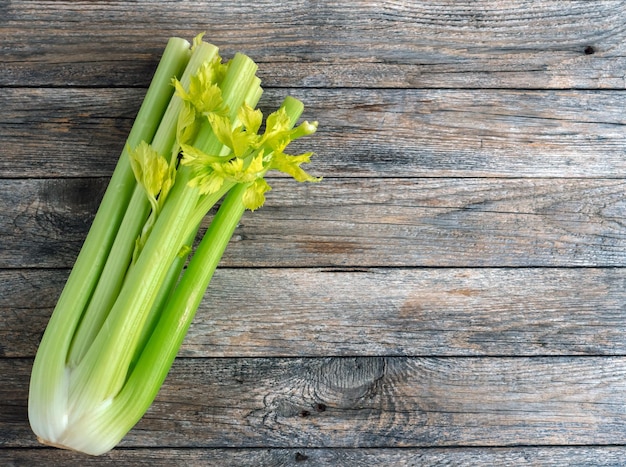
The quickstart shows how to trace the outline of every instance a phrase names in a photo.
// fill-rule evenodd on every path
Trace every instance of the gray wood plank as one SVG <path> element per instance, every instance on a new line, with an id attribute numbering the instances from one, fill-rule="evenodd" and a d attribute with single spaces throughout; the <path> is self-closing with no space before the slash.
<path id="1" fill-rule="evenodd" d="M 275 109 L 287 93 L 300 98 L 306 107 L 304 118 L 321 122 L 318 134 L 293 144 L 293 152 L 314 150 L 317 154 L 310 169 L 327 177 L 584 177 L 626 177 L 624 113 L 626 98 L 623 93 L 607 91 L 418 90 L 291 89 L 267 89 L 260 104 L 266 114 Z M 0 138 L 3 142 L 0 177 L 49 177 L 110 176 L 144 95 L 143 89 L 42 89 L 14 88 L 0 92 Z"/>
<path id="2" fill-rule="evenodd" d="M 382 356 L 453 356 L 626 355 L 626 310 L 626 269 L 551 269 L 365 269 L 354 271 L 339 271 L 328 269 L 239 269 L 221 268 L 217 272 L 180 352 L 185 357 L 225 357 Z M 0 357 L 33 357 L 68 272 L 68 270 L 0 270 L 3 292 L 0 296 Z"/>
<path id="3" fill-rule="evenodd" d="M 493 447 L 524 445 L 546 446 L 621 445 L 626 427 L 626 417 L 622 396 L 626 390 L 626 358 L 547 357 L 543 358 L 453 358 L 355 357 L 343 358 L 178 359 L 151 409 L 120 444 L 125 447 L 297 447 L 391 448 L 472 446 Z M 0 384 L 0 444 L 4 447 L 35 447 L 36 442 L 29 429 L 26 417 L 27 386 L 31 361 L 23 359 L 0 359 L 0 374 L 6 375 Z"/>
<path id="4" fill-rule="evenodd" d="M 262 265 L 266 266 L 293 265 L 298 257 L 306 266 L 413 266 L 480 267 L 507 266 L 511 267 L 548 266 L 622 266 L 625 241 L 622 219 L 624 186 L 622 180 L 538 179 L 367 179 L 355 180 L 329 179 L 321 184 L 286 187 L 291 181 L 277 180 L 264 209 L 243 218 L 224 257 L 224 265 L 241 266 Z M 290 258 L 285 265 L 282 259 L 286 256 Z"/>
<path id="5" fill-rule="evenodd" d="M 257 212 L 245 214 L 223 258 L 222 266 L 251 267 L 316 267 L 320 266 L 363 267 L 389 266 L 404 267 L 525 267 L 624 266 L 626 239 L 622 216 L 624 205 L 624 181 L 619 179 L 332 179 L 316 184 L 300 184 L 284 179 L 269 180 L 275 189 L 268 194 L 266 205 Z M 0 180 L 0 233 L 4 238 L 0 251 L 0 268 L 71 267 L 106 183 L 106 179 L 33 179 L 29 180 Z"/>
<path id="6" fill-rule="evenodd" d="M 4 2 L 0 11 L 0 39 L 4 57 L 0 65 L 0 85 L 64 86 L 69 85 L 146 85 L 168 37 L 175 35 L 191 38 L 200 31 L 208 31 L 208 39 L 225 49 L 225 56 L 241 50 L 265 65 L 262 74 L 270 86 L 347 87 L 470 87 L 556 88 L 593 87 L 623 88 L 624 82 L 624 3 L 618 0 L 584 1 L 566 1 L 536 0 L 527 2 L 483 0 L 469 4 L 450 0 L 437 2 L 309 1 L 278 2 L 268 1 L 256 2 L 254 7 L 234 5 L 230 2 L 163 2 L 151 0 L 136 2 L 128 9 L 124 3 L 98 2 Z"/>
<path id="7" fill-rule="evenodd" d="M 403 465 L 623 465 L 626 416 L 622 395 L 626 392 L 624 179 L 626 33 L 623 0 L 436 1 L 261 1 L 251 5 L 222 1 L 52 2 L 0 2 L 0 283 L 0 465 Z M 38 446 L 27 424 L 26 401 L 31 360 L 50 313 L 84 237 L 168 36 L 192 37 L 204 29 L 228 59 L 237 50 L 251 55 L 259 64 L 266 92 L 260 105 L 270 110 L 288 93 L 304 100 L 307 118 L 320 120 L 319 134 L 294 146 L 319 153 L 310 170 L 326 178 L 320 186 L 299 186 L 277 177 L 264 210 L 244 216 L 157 402 L 116 451 L 96 459 Z"/>
<path id="8" fill-rule="evenodd" d="M 83 242 L 108 183 L 108 179 L 49 179 L 45 180 L 29 179 L 17 179 L 15 180 L 0 180 L 0 202 L 3 206 L 0 218 L 0 235 L 3 239 L 0 245 L 0 257 L 6 258 L 0 264 L 0 268 L 13 266 L 20 267 L 39 267 L 54 266 L 55 262 L 50 258 L 58 258 L 57 266 L 61 266 L 65 263 L 73 264 Z"/>
<path id="9" fill-rule="evenodd" d="M 80 174 L 94 176 L 110 176 L 114 169 L 146 90 L 111 89 L 14 88 L 0 92 L 0 104 L 6 111 L 0 118 L 0 137 L 3 142 L 0 177 L 71 177 Z"/>
<path id="10" fill-rule="evenodd" d="M 197 449 L 179 448 L 175 449 L 161 448 L 119 448 L 103 456 L 90 457 L 61 450 L 45 449 L 0 449 L 0 462 L 4 465 L 30 467 L 35 458 L 39 467 L 78 466 L 82 467 L 131 465 L 136 466 L 186 466 L 219 467 L 254 466 L 259 467 L 322 466 L 361 467 L 371 466 L 402 467 L 454 465 L 458 466 L 495 465 L 505 467 L 533 466 L 538 467 L 554 467 L 621 466 L 626 455 L 626 449 L 622 447 L 528 447 L 492 448 L 424 448 L 382 449 L 370 448 L 353 449 L 339 448 L 232 448 L 228 449 L 210 448 Z"/>

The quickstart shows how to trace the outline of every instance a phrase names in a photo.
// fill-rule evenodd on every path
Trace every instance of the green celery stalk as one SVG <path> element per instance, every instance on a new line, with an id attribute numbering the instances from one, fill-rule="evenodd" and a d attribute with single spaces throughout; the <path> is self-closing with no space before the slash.
<path id="1" fill-rule="evenodd" d="M 221 258 L 245 210 L 243 197 L 247 188 L 246 184 L 238 183 L 233 186 L 218 210 L 202 240 L 199 244 L 181 280 L 167 303 L 158 325 L 152 333 L 149 342 L 131 376 L 129 388 L 146 387 L 146 389 L 160 387 L 167 374 L 192 321 Z M 291 126 L 295 125 L 303 110 L 302 102 L 292 98 L 286 98 L 282 105 L 289 116 Z M 155 391 L 151 397 L 157 396 Z"/>
<path id="2" fill-rule="evenodd" d="M 189 171 L 183 166 L 177 173 L 177 180 L 141 254 L 128 275 L 113 307 L 102 328 L 106 332 L 100 332 L 71 376 L 70 385 L 70 397 L 78 414 L 99 401 L 107 400 L 118 392 L 124 384 L 134 351 L 139 342 L 144 323 L 172 264 L 187 238 L 185 228 L 200 196 L 199 190 L 189 186 L 184 182 Z M 241 106 L 256 72 L 256 66 L 249 58 L 237 54 L 232 60 L 224 81 L 224 100 L 232 110 Z M 201 131 L 196 140 L 196 144 L 209 149 L 215 146 L 217 150 L 221 150 L 221 144 L 213 135 L 213 131 Z"/>
<path id="3" fill-rule="evenodd" d="M 173 92 L 170 84 L 172 77 L 180 75 L 189 58 L 189 43 L 184 39 L 172 38 L 167 45 L 127 139 L 127 143 L 117 164 L 88 234 L 56 306 L 40 345 L 44 350 L 37 353 L 32 370 L 29 399 L 29 417 L 34 430 L 42 440 L 53 438 L 66 423 L 66 411 L 67 387 L 55 383 L 65 378 L 67 353 L 76 327 L 96 285 L 136 183 L 128 158 L 127 146 L 136 146 L 140 141 L 152 139 Z"/>
<path id="4" fill-rule="evenodd" d="M 141 232 L 150 211 L 150 203 L 145 194 L 143 188 L 134 182 L 135 178 L 131 171 L 134 190 L 130 199 L 127 203 L 128 207 L 122 220 L 99 281 L 94 291 L 82 320 L 74 336 L 68 360 L 70 367 L 76 367 L 88 350 L 109 313 L 121 289 L 129 263 L 135 248 L 135 240 Z M 165 111 L 152 141 L 153 148 L 161 154 L 170 154 L 175 143 L 175 138 L 177 121 L 182 105 L 182 99 L 173 95 Z M 218 51 L 216 47 L 205 42 L 195 47 L 180 80 L 183 85 L 188 87 L 192 75 L 196 73 L 202 64 L 215 58 Z M 133 141 L 126 146 L 133 148 L 141 141 Z M 128 161 L 128 154 L 121 156 Z"/>
<path id="5" fill-rule="evenodd" d="M 179 254 L 172 265 L 157 297 L 143 328 L 139 343 L 136 348 L 132 365 L 133 366 L 141 354 L 146 344 L 148 339 L 152 334 L 157 321 L 161 315 L 164 306 L 175 287 L 186 262 L 187 254 Z M 197 235 L 201 222 L 205 216 L 221 198 L 225 190 L 220 190 L 218 193 L 202 196 L 197 204 L 193 214 L 188 220 L 186 238 L 184 249 L 190 252 L 193 242 Z M 260 79 L 256 78 L 252 84 L 244 100 L 247 105 L 254 107 L 258 104 L 262 94 L 262 90 L 260 84 Z M 221 153 L 227 153 L 228 147 L 223 147 Z M 234 125 L 240 124 L 239 120 L 235 119 Z M 299 116 L 299 115 L 294 118 L 294 124 Z"/>
<path id="6" fill-rule="evenodd" d="M 262 113 L 255 108 L 262 92 L 256 64 L 244 54 L 237 54 L 226 64 L 222 64 L 216 47 L 202 41 L 198 36 L 190 52 L 188 42 L 173 38 L 168 44 L 137 121 L 137 131 L 132 131 L 111 183 L 96 219 L 40 344 L 32 372 L 29 399 L 29 418 L 34 432 L 43 443 L 97 455 L 111 450 L 146 412 L 163 383 L 211 279 L 245 209 L 255 210 L 264 203 L 264 193 L 271 188 L 263 178 L 269 170 L 280 170 L 300 181 L 318 181 L 299 167 L 309 161 L 310 153 L 293 156 L 283 153 L 290 141 L 315 132 L 317 123 L 295 125 L 304 108 L 301 102 L 288 96 L 278 110 L 267 117 L 262 135 Z M 191 248 L 203 218 L 222 199 L 221 205 L 195 251 Z M 104 229 L 109 214 L 115 227 Z M 146 114 L 158 120 L 147 125 Z M 176 77 L 171 86 L 165 84 L 171 76 Z"/>

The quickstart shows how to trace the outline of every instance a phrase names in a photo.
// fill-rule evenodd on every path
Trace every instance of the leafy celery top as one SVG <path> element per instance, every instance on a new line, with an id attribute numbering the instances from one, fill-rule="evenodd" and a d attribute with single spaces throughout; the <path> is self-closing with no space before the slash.
<path id="1" fill-rule="evenodd" d="M 300 166 L 310 161 L 311 153 L 292 155 L 285 152 L 291 141 L 316 132 L 318 122 L 296 124 L 303 110 L 303 103 L 288 96 L 277 110 L 265 118 L 256 106 L 262 91 L 254 62 L 240 53 L 224 64 L 215 47 L 203 41 L 200 34 L 191 45 L 182 39 L 172 38 L 168 44 L 98 212 L 49 323 L 34 361 L 29 398 L 29 418 L 34 432 L 43 443 L 99 455 L 114 447 L 149 408 L 166 376 L 221 257 L 244 211 L 261 208 L 270 187 L 264 177 L 271 170 L 282 172 L 301 182 L 319 182 Z M 219 201 L 223 201 L 194 252 L 191 247 L 204 217 Z"/>

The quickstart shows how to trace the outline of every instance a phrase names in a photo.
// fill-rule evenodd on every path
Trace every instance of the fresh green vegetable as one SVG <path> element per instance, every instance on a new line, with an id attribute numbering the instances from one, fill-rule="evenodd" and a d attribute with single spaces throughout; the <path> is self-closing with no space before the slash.
<path id="1" fill-rule="evenodd" d="M 97 455 L 111 450 L 140 419 L 152 403 L 169 370 L 215 270 L 244 211 L 260 208 L 270 187 L 264 177 L 269 170 L 282 171 L 299 181 L 319 181 L 300 168 L 312 154 L 290 155 L 284 152 L 291 141 L 315 132 L 318 123 L 298 122 L 304 107 L 301 102 L 289 96 L 266 120 L 256 107 L 262 92 L 255 62 L 241 53 L 224 63 L 217 48 L 197 37 L 192 43 L 173 37 L 168 43 L 82 249 L 55 308 L 36 355 L 30 382 L 29 417 L 32 429 L 42 443 Z M 192 247 L 203 218 L 219 203 L 219 208 L 194 252 Z"/>

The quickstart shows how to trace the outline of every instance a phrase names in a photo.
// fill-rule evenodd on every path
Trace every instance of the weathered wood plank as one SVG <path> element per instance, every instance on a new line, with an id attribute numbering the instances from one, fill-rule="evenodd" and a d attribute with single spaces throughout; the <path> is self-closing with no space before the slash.
<path id="1" fill-rule="evenodd" d="M 245 3 L 141 0 L 137 2 L 0 2 L 0 138 L 3 147 L 0 171 L 0 465 L 551 465 L 623 465 L 624 455 L 626 373 L 624 179 L 626 51 L 625 2 L 619 0 L 437 1 L 309 1 Z M 320 132 L 300 146 L 318 152 L 310 170 L 327 178 L 320 186 L 302 186 L 275 178 L 266 208 L 243 218 L 158 401 L 117 450 L 98 459 L 40 447 L 27 426 L 26 401 L 31 358 L 70 267 L 81 244 L 168 36 L 190 37 L 203 30 L 229 56 L 241 50 L 257 60 L 266 90 L 261 106 L 271 109 L 287 92 L 305 100 L 307 118 L 320 120 Z"/>
<path id="2" fill-rule="evenodd" d="M 13 467 L 30 467 L 36 458 L 38 467 L 78 466 L 82 467 L 131 465 L 136 466 L 200 466 L 204 467 L 245 466 L 278 466 L 282 467 L 325 466 L 359 467 L 374 466 L 402 467 L 454 465 L 470 466 L 483 465 L 508 467 L 533 466 L 537 467 L 588 466 L 620 466 L 626 456 L 626 449 L 622 447 L 537 447 L 528 446 L 505 448 L 423 448 L 383 449 L 369 448 L 352 449 L 346 448 L 230 448 L 226 449 L 212 448 L 197 449 L 181 448 L 174 449 L 162 448 L 119 448 L 103 456 L 91 457 L 56 449 L 0 449 L 0 463 Z"/>
<path id="3" fill-rule="evenodd" d="M 626 231 L 623 221 L 625 184 L 621 179 L 328 179 L 319 184 L 297 184 L 289 179 L 269 180 L 275 189 L 268 194 L 266 206 L 257 212 L 245 214 L 222 261 L 223 266 L 252 267 L 314 267 L 318 266 L 365 267 L 388 266 L 408 267 L 597 266 L 623 266 L 626 259 Z M 0 268 L 69 267 L 77 254 L 106 183 L 105 179 L 34 179 L 30 180 L 0 180 L 0 233 L 4 239 L 0 249 Z"/>
<path id="4" fill-rule="evenodd" d="M 604 91 L 557 91 L 453 90 L 267 89 L 260 105 L 267 113 L 275 109 L 287 93 L 304 100 L 306 107 L 304 118 L 321 121 L 318 134 L 293 144 L 294 152 L 314 150 L 317 154 L 310 169 L 325 176 L 393 177 L 397 176 L 460 177 L 626 177 L 626 161 L 622 154 L 626 145 L 625 118 L 626 98 L 623 93 Z M 39 89 L 17 88 L 4 90 L 0 95 L 0 138 L 3 142 L 4 156 L 0 161 L 0 177 L 41 177 L 110 176 L 144 94 L 142 89 Z"/>
<path id="5" fill-rule="evenodd" d="M 95 213 L 108 183 L 108 179 L 56 179 L 40 180 L 19 179 L 15 180 L 0 180 L 0 201 L 4 206 L 0 211 L 0 235 L 3 239 L 0 245 L 0 268 L 13 266 L 34 267 L 61 266 L 65 263 L 73 264 L 90 226 Z M 49 260 L 59 258 L 58 262 Z"/>
<path id="6" fill-rule="evenodd" d="M 295 265 L 297 258 L 305 266 L 431 266 L 461 267 L 518 266 L 623 266 L 626 243 L 622 219 L 624 210 L 624 185 L 622 180 L 494 179 L 439 179 L 329 180 L 324 183 L 287 188 L 289 181 L 277 180 L 267 202 L 267 208 L 243 219 L 224 258 L 224 265 L 243 266 L 264 265 Z M 283 263 L 284 256 L 291 258 Z"/>
<path id="7" fill-rule="evenodd" d="M 626 355 L 626 309 L 626 269 L 420 269 L 416 270 L 372 269 L 345 271 L 302 269 L 223 269 L 218 270 L 180 352 L 180 356 L 195 357 L 364 356 L 453 356 Z M 3 292 L 0 297 L 0 357 L 33 357 L 68 270 L 0 270 Z"/>
<path id="8" fill-rule="evenodd" d="M 26 83 L 37 86 L 94 85 L 111 86 L 146 85 L 168 37 L 174 35 L 191 38 L 200 31 L 208 31 L 208 39 L 225 49 L 225 54 L 243 51 L 265 65 L 261 73 L 269 86 L 355 87 L 481 87 L 548 88 L 597 87 L 622 88 L 624 84 L 624 3 L 617 0 L 588 1 L 540 0 L 529 1 L 425 2 L 323 1 L 255 2 L 254 6 L 234 5 L 230 2 L 165 2 L 153 1 L 134 2 L 131 9 L 122 2 L 3 2 L 0 6 L 0 40 L 4 57 L 0 65 L 0 85 L 22 85 Z"/>
<path id="9" fill-rule="evenodd" d="M 0 94 L 0 105 L 5 111 L 0 118 L 0 137 L 3 142 L 3 156 L 0 165 L 0 175 L 4 177 L 71 177 L 80 174 L 94 176 L 110 176 L 114 168 L 145 94 L 145 90 L 89 89 L 65 89 L 18 88 L 3 90 Z"/>
<path id="10" fill-rule="evenodd" d="M 621 444 L 626 424 L 623 395 L 626 390 L 626 358 L 366 358 L 178 359 L 154 405 L 121 444 L 125 447 L 374 447 L 413 447 L 539 445 L 563 446 Z M 0 444 L 5 447 L 34 447 L 36 442 L 29 429 L 26 417 L 27 387 L 31 361 L 22 359 L 1 359 L 0 373 L 5 375 L 0 386 Z"/>

